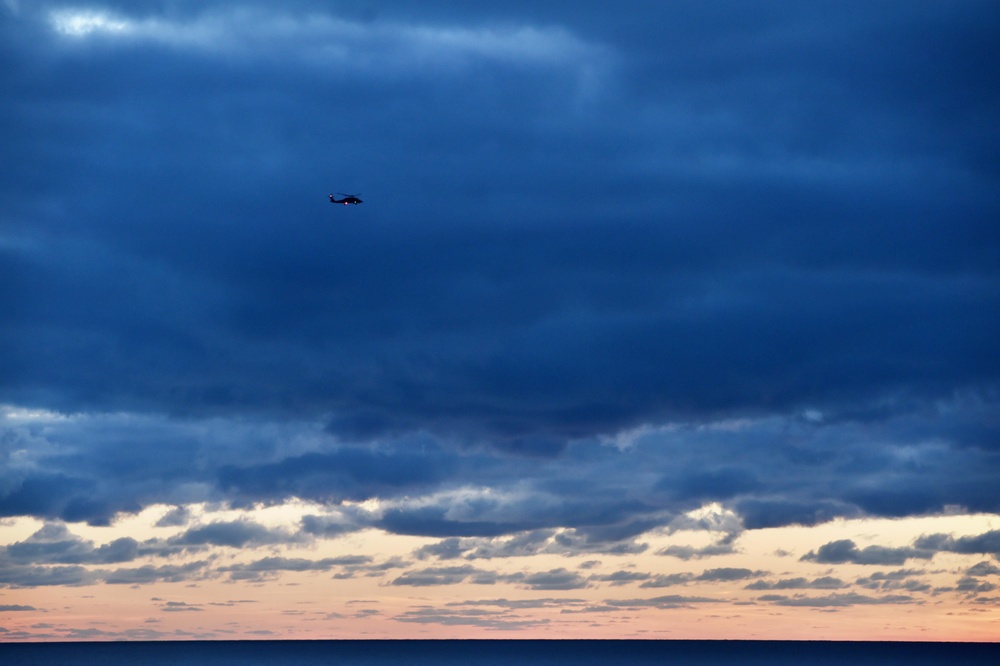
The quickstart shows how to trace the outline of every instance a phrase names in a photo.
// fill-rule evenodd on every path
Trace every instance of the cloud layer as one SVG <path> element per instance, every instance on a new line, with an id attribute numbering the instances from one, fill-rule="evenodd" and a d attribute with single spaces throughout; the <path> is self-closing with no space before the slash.
<path id="1" fill-rule="evenodd" d="M 4 585 L 30 586 L 187 580 L 213 570 L 199 556 L 213 549 L 288 547 L 370 530 L 430 539 L 404 568 L 401 559 L 305 559 L 276 552 L 225 566 L 233 580 L 264 581 L 280 571 L 389 576 L 394 587 L 509 584 L 535 591 L 746 582 L 778 606 L 839 607 L 883 602 L 837 576 L 781 577 L 750 568 L 710 566 L 681 575 L 629 570 L 593 572 L 557 566 L 511 574 L 488 563 L 537 555 L 622 555 L 648 552 L 644 535 L 695 529 L 711 532 L 710 544 L 665 546 L 658 554 L 689 563 L 733 553 L 743 531 L 844 518 L 1000 511 L 1000 279 L 997 117 L 998 12 L 988 2 L 917 3 L 903 15 L 876 7 L 836 8 L 820 3 L 670 5 L 609 13 L 605 3 L 492 3 L 488 10 L 443 3 L 355 3 L 339 12 L 310 3 L 109 3 L 40 2 L 0 8 L 0 157 L 8 164 L 0 183 L 0 517 L 34 517 L 47 523 L 34 537 L 4 546 Z M 905 546 L 860 545 L 849 538 L 817 545 L 802 561 L 828 565 L 917 566 L 941 553 L 997 557 L 994 531 L 977 536 L 930 535 Z M 156 504 L 176 507 L 160 524 L 181 531 L 160 541 L 126 537 L 99 545 L 67 535 L 63 523 L 109 524 Z M 277 528 L 248 520 L 192 522 L 191 504 L 242 509 L 297 501 L 321 507 L 298 523 Z M 713 603 L 715 596 L 609 597 L 607 607 L 658 608 Z M 480 609 L 414 610 L 406 622 L 480 623 Z M 362 207 L 330 207 L 325 195 L 339 189 L 364 195 Z M 893 588 L 894 602 L 909 603 L 915 590 Z M 158 560 L 182 553 L 186 565 Z"/>

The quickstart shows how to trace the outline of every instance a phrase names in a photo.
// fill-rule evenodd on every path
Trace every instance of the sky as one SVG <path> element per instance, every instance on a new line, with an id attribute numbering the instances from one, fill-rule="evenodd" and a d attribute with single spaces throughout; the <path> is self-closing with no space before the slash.
<path id="1" fill-rule="evenodd" d="M 0 4 L 0 564 L 0 641 L 303 638 L 672 638 L 996 641 L 1000 617 L 1000 9 L 995 2 L 653 1 L 340 2 L 3 0 Z M 330 205 L 330 192 L 359 194 L 362 206 Z"/>

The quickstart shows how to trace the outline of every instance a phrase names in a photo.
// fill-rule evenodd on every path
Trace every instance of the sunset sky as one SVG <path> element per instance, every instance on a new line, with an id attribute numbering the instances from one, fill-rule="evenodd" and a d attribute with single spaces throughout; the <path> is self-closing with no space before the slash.
<path id="1" fill-rule="evenodd" d="M 388 1 L 0 0 L 0 641 L 50 640 L 457 637 L 1000 640 L 1000 6 L 995 2 L 718 1 Z M 330 192 L 359 194 L 361 206 L 330 205 Z"/>

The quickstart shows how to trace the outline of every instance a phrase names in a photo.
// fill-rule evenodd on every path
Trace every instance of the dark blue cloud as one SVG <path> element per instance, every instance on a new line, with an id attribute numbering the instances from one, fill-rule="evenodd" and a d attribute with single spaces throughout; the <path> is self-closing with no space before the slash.
<path id="1" fill-rule="evenodd" d="M 435 567 L 409 571 L 403 574 L 392 581 L 391 585 L 418 586 L 432 586 L 458 584 L 466 581 L 474 577 L 490 576 L 490 572 L 468 565 Z"/>
<path id="2" fill-rule="evenodd" d="M 665 595 L 646 599 L 622 599 L 606 600 L 606 604 L 615 608 L 638 610 L 644 608 L 689 608 L 693 604 L 720 602 L 720 599 L 708 597 L 673 595 Z"/>
<path id="3" fill-rule="evenodd" d="M 330 535 L 365 526 L 424 536 L 492 538 L 562 528 L 564 549 L 639 550 L 635 537 L 705 503 L 722 502 L 750 529 L 868 514 L 905 517 L 959 505 L 973 511 L 997 511 L 1000 246 L 996 122 L 1000 16 L 989 2 L 917 3 L 905 14 L 860 4 L 848 11 L 823 3 L 633 5 L 609 11 L 605 3 L 544 4 L 509 1 L 478 7 L 436 2 L 319 8 L 311 4 L 110 3 L 74 19 L 74 3 L 22 3 L 0 20 L 0 158 L 19 166 L 0 175 L 0 403 L 76 415 L 43 431 L 8 418 L 1 451 L 13 463 L 0 474 L 0 514 L 101 523 L 151 504 L 221 501 L 244 506 L 296 497 L 332 503 L 377 498 L 390 501 L 380 515 L 312 516 L 304 531 Z M 362 207 L 330 207 L 324 196 L 339 189 L 363 193 Z M 455 492 L 476 486 L 497 491 L 453 511 Z M 631 450 L 599 442 L 634 439 Z"/>
<path id="4" fill-rule="evenodd" d="M 82 501 L 76 498 L 93 490 L 93 484 L 78 478 L 74 479 L 60 474 L 37 473 L 21 477 L 3 497 L 2 510 L 4 516 L 30 515 L 50 518 L 72 513 L 74 506 L 79 507 Z M 96 514 L 106 514 L 99 510 Z"/>
<path id="5" fill-rule="evenodd" d="M 895 135 L 802 147 L 786 134 L 796 130 L 819 137 L 830 130 L 805 113 L 777 127 L 763 121 L 773 110 L 829 101 L 824 89 L 855 85 L 861 58 L 839 62 L 835 32 L 810 47 L 794 29 L 814 16 L 802 10 L 736 12 L 750 22 L 687 8 L 648 17 L 643 23 L 691 22 L 705 29 L 706 48 L 642 53 L 661 62 L 684 62 L 729 97 L 701 99 L 698 85 L 679 72 L 655 84 L 656 98 L 642 103 L 614 85 L 616 70 L 599 82 L 598 124 L 574 122 L 570 101 L 550 77 L 573 79 L 607 50 L 627 55 L 637 42 L 613 31 L 591 36 L 593 8 L 557 31 L 528 11 L 520 20 L 537 33 L 488 33 L 571 55 L 528 52 L 523 62 L 471 51 L 483 63 L 474 73 L 433 62 L 405 84 L 392 75 L 356 77 L 357 62 L 338 72 L 317 63 L 279 60 L 268 67 L 246 51 L 223 61 L 211 50 L 141 40 L 77 39 L 48 33 L 32 51 L 8 47 L 7 54 L 45 68 L 50 87 L 23 76 L 8 84 L 23 106 L 7 120 L 38 170 L 58 164 L 51 180 L 13 198 L 11 218 L 33 218 L 33 249 L 13 251 L 14 272 L 36 289 L 15 297 L 14 333 L 30 364 L 11 376 L 7 397 L 16 403 L 57 386 L 54 405 L 141 407 L 160 410 L 259 410 L 343 411 L 333 423 L 383 428 L 478 427 L 487 430 L 584 432 L 692 410 L 777 407 L 806 400 L 860 398 L 904 384 L 935 391 L 996 378 L 993 314 L 996 234 L 988 221 L 997 204 L 989 189 L 942 154 L 923 172 Z M 891 61 L 860 81 L 918 94 L 908 77 L 889 78 L 920 45 L 905 35 L 915 26 L 889 23 L 889 43 L 855 42 L 848 55 L 866 49 L 865 63 Z M 925 135 L 950 120 L 909 113 L 900 124 L 900 99 L 844 98 L 845 117 L 889 125 L 904 137 Z M 367 208 L 334 218 L 309 189 L 332 177 L 382 182 Z M 393 33 L 396 9 L 387 9 L 372 25 L 371 40 L 397 49 L 422 48 Z M 780 81 L 809 75 L 817 81 L 788 99 L 758 82 L 763 73 Z M 693 140 L 679 137 L 704 113 L 732 115 L 723 137 L 696 126 Z M 958 44 L 978 10 L 972 5 L 954 10 L 947 33 Z M 215 13 L 163 16 L 190 32 L 210 30 Z M 643 105 L 672 110 L 677 127 L 644 119 Z M 603 189 L 627 177 L 652 187 L 623 195 Z M 50 124 L 67 136 L 49 152 L 36 150 Z M 424 19 L 454 30 L 454 17 L 428 7 Z M 511 5 L 474 20 L 469 38 L 495 15 L 518 15 Z M 464 105 L 487 109 L 504 98 L 509 114 L 467 113 Z M 26 115 L 41 100 L 56 107 L 56 117 Z M 393 182 L 435 184 L 424 197 Z M 902 161 L 903 172 L 887 172 L 871 160 Z M 29 334 L 40 326 L 57 337 L 31 344 Z M 675 141 L 692 143 L 676 163 L 669 150 Z M 812 56 L 781 64 L 792 47 Z M 71 343 L 86 330 L 91 354 Z M 304 26 L 307 48 L 325 43 Z M 946 181 L 927 190 L 937 167 Z M 121 9 L 125 18 L 146 16 L 141 9 Z M 949 19 L 936 11 L 913 22 Z M 50 354 L 31 354 L 43 342 Z"/>
<path id="6" fill-rule="evenodd" d="M 817 597 L 789 597 L 785 595 L 768 594 L 759 596 L 757 601 L 768 602 L 781 606 L 832 608 L 863 605 L 900 604 L 920 603 L 913 597 L 908 595 L 895 595 L 869 596 L 853 592 L 849 593 L 838 593 Z"/>
<path id="7" fill-rule="evenodd" d="M 549 571 L 532 573 L 524 577 L 523 584 L 533 590 L 565 590 L 582 589 L 590 586 L 587 579 L 575 572 L 562 568 L 558 568 Z"/>
<path id="8" fill-rule="evenodd" d="M 1000 575 L 1000 569 L 988 562 L 985 561 L 978 563 L 965 572 L 970 576 L 979 576 Z"/>
<path id="9" fill-rule="evenodd" d="M 723 567 L 721 568 L 707 569 L 694 580 L 703 581 L 734 581 L 743 580 L 760 575 L 765 572 L 753 571 L 745 568 Z"/>
<path id="10" fill-rule="evenodd" d="M 134 568 L 123 568 L 111 571 L 100 572 L 99 576 L 106 584 L 135 585 L 149 584 L 159 582 L 183 582 L 198 578 L 198 574 L 204 571 L 208 563 L 207 561 L 196 561 L 178 565 L 164 565 L 160 566 L 146 565 Z M 165 608 L 162 610 L 184 610 L 179 608 Z M 202 610 L 199 608 L 189 608 L 186 610 Z"/>
<path id="11" fill-rule="evenodd" d="M 757 590 L 813 589 L 840 589 L 848 586 L 845 582 L 837 578 L 825 576 L 810 581 L 802 577 L 781 579 L 774 581 L 766 581 L 762 579 L 747 585 L 744 589 Z"/>
<path id="12" fill-rule="evenodd" d="M 915 577 L 924 572 L 913 570 L 903 569 L 889 572 L 877 572 L 872 575 L 856 579 L 857 584 L 868 589 L 883 590 L 904 590 L 912 592 L 926 592 L 932 590 L 930 585 Z"/>
<path id="13" fill-rule="evenodd" d="M 72 535 L 66 527 L 60 524 L 51 523 L 44 526 L 27 539 L 11 544 L 0 549 L 0 561 L 17 565 L 32 564 L 106 564 L 132 561 L 139 555 L 139 544 L 134 539 L 127 537 L 117 539 L 107 544 L 97 547 L 91 542 L 82 540 Z"/>
<path id="14" fill-rule="evenodd" d="M 911 559 L 932 559 L 934 552 L 922 548 L 905 547 L 893 548 L 873 545 L 861 549 L 850 539 L 828 542 L 815 551 L 811 551 L 802 557 L 801 560 L 829 564 L 838 564 L 849 563 L 871 565 L 900 565 Z"/>
<path id="15" fill-rule="evenodd" d="M 928 549 L 934 551 L 943 551 L 970 554 L 991 554 L 1000 560 L 1000 530 L 993 530 L 979 535 L 958 537 L 945 534 L 939 534 L 925 535 L 915 542 L 916 547 Z"/>
<path id="16" fill-rule="evenodd" d="M 406 451 L 385 452 L 354 448 L 346 448 L 328 453 L 308 453 L 301 456 L 286 458 L 280 462 L 249 467 L 226 466 L 219 469 L 219 486 L 233 497 L 244 495 L 256 500 L 263 497 L 284 498 L 291 496 L 327 501 L 362 500 L 435 485 L 448 477 L 454 464 L 453 459 L 430 453 L 413 453 Z"/>
<path id="17" fill-rule="evenodd" d="M 175 538 L 171 539 L 172 543 L 182 546 L 224 546 L 235 548 L 290 542 L 291 537 L 286 531 L 279 529 L 272 529 L 251 521 L 243 520 L 224 522 L 216 522 L 191 528 Z"/>

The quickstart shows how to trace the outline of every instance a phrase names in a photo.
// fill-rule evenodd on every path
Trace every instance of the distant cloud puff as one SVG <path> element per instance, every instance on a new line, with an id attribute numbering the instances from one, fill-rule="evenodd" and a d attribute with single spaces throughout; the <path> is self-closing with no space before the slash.
<path id="1" fill-rule="evenodd" d="M 839 593 L 817 597 L 790 597 L 783 595 L 763 595 L 758 597 L 758 601 L 769 602 L 779 606 L 828 608 L 847 607 L 859 605 L 888 605 L 917 603 L 913 597 L 905 595 L 889 595 L 878 597 L 870 596 L 854 593 Z"/>
<path id="2" fill-rule="evenodd" d="M 879 546 L 868 546 L 860 550 L 852 540 L 846 539 L 830 542 L 822 546 L 816 551 L 811 551 L 799 559 L 803 561 L 810 561 L 827 564 L 838 564 L 847 563 L 871 565 L 898 565 L 903 564 L 909 559 L 932 559 L 934 552 L 921 548 L 902 547 L 898 548 L 890 548 Z"/>

